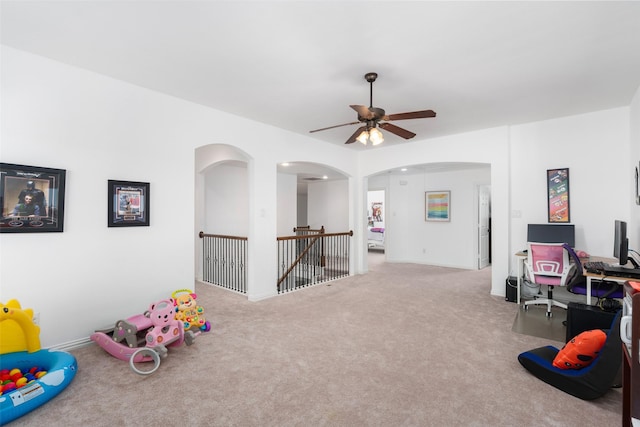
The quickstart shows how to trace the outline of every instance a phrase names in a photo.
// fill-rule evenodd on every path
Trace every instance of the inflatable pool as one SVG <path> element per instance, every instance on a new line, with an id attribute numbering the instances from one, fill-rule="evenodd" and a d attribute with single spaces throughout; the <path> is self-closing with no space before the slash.
<path id="1" fill-rule="evenodd" d="M 39 327 L 32 322 L 33 312 L 30 308 L 23 310 L 17 300 L 11 300 L 5 305 L 0 303 L 0 372 L 6 371 L 28 373 L 35 368 L 44 374 L 34 379 L 25 380 L 28 374 L 23 375 L 22 383 L 12 389 L 3 389 L 0 399 L 0 425 L 4 425 L 42 405 L 63 391 L 74 378 L 77 370 L 77 363 L 75 357 L 69 353 L 62 351 L 40 349 L 39 332 Z"/>
<path id="2" fill-rule="evenodd" d="M 41 350 L 33 353 L 17 352 L 0 355 L 0 370 L 7 369 L 11 370 L 16 368 L 27 372 L 34 367 L 40 367 L 47 373 L 38 379 L 30 382 L 22 387 L 7 393 L 0 394 L 0 425 L 7 423 L 31 411 L 56 396 L 66 388 L 75 376 L 77 368 L 76 358 L 67 352 L 50 350 Z"/>

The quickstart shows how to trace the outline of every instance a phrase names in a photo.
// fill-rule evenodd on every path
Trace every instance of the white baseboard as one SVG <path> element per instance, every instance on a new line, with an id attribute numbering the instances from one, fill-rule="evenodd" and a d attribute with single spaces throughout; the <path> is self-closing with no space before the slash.
<path id="1" fill-rule="evenodd" d="M 83 347 L 88 345 L 94 342 L 88 337 L 79 339 L 60 344 L 50 347 L 50 349 L 55 350 L 69 351 Z"/>

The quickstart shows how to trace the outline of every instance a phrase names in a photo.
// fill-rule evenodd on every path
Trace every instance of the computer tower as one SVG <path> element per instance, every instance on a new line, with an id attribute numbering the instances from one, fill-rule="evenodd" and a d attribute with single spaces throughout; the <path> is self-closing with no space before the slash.
<path id="1" fill-rule="evenodd" d="M 566 342 L 584 331 L 595 329 L 609 329 L 614 318 L 617 312 L 603 310 L 599 307 L 573 302 L 569 302 L 567 310 L 566 333 Z"/>
<path id="2" fill-rule="evenodd" d="M 516 302 L 517 298 L 517 278 L 514 276 L 509 276 L 506 280 L 506 282 L 505 301 L 512 302 Z"/>

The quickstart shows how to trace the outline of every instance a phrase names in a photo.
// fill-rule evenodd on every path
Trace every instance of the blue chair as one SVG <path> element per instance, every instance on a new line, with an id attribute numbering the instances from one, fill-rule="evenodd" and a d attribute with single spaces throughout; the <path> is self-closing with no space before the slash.
<path id="1" fill-rule="evenodd" d="M 607 335 L 606 341 L 595 360 L 586 367 L 578 370 L 557 368 L 551 364 L 560 350 L 552 346 L 541 347 L 519 354 L 518 360 L 522 366 L 539 379 L 567 393 L 584 400 L 592 400 L 602 396 L 616 384 L 616 379 L 622 363 L 622 342 L 620 336 L 620 326 L 621 310 L 619 310 L 613 320 L 610 329 L 606 331 Z"/>

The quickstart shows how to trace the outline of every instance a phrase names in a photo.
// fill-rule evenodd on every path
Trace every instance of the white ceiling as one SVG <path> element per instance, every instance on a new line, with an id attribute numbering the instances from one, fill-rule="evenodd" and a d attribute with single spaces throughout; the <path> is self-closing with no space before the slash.
<path id="1" fill-rule="evenodd" d="M 322 1 L 17 1 L 1 1 L 1 43 L 158 91 L 320 140 L 341 145 L 357 128 L 356 124 L 312 134 L 308 130 L 357 121 L 350 104 L 369 105 L 369 86 L 362 76 L 369 71 L 380 74 L 374 86 L 373 104 L 391 113 L 435 109 L 438 117 L 393 122 L 425 139 L 484 128 L 535 121 L 628 105 L 640 84 L 640 2 L 544 2 Z M 386 141 L 380 148 L 405 141 L 383 130 Z M 357 150 L 372 149 L 356 143 L 347 147 Z"/>

